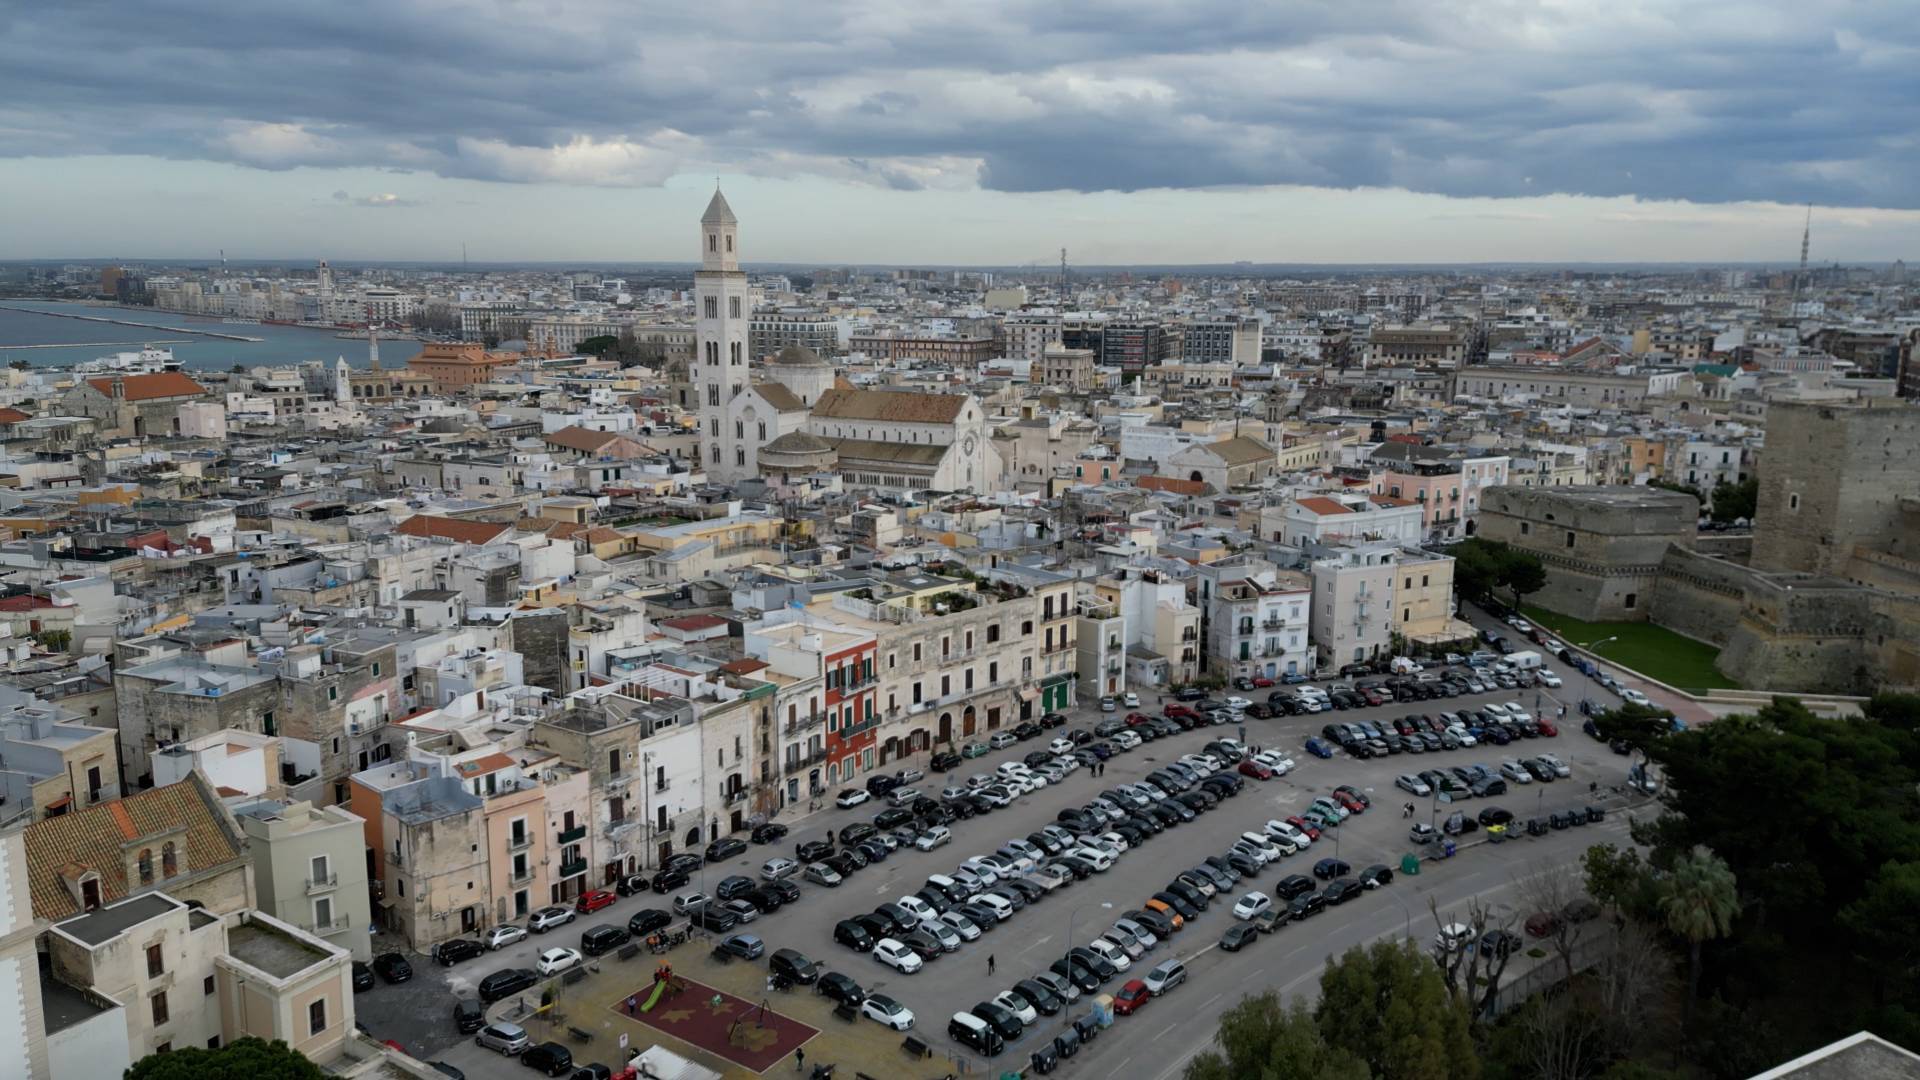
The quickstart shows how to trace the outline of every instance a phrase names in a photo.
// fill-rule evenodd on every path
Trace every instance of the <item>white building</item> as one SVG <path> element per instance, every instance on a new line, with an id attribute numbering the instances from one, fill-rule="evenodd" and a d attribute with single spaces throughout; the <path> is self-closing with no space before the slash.
<path id="1" fill-rule="evenodd" d="M 1306 576 L 1290 571 L 1278 571 L 1261 566 L 1243 575 L 1222 576 L 1215 587 L 1209 590 L 1208 649 L 1214 673 L 1232 678 L 1275 677 L 1287 674 L 1309 674 L 1315 669 L 1309 634 L 1312 587 Z"/>
<path id="2" fill-rule="evenodd" d="M 1389 649 L 1393 628 L 1394 569 L 1401 550 L 1397 544 L 1381 542 L 1346 546 L 1312 563 L 1312 639 L 1323 662 L 1335 666 L 1371 660 Z"/>
<path id="3" fill-rule="evenodd" d="M 738 222 L 722 194 L 717 189 L 702 217 L 702 263 L 695 276 L 696 354 L 690 375 L 697 392 L 704 465 L 711 481 L 729 484 L 752 475 L 744 435 L 729 421 L 728 408 L 734 397 L 747 389 L 750 377 L 747 347 L 750 312 L 747 277 L 738 263 Z"/>
<path id="4" fill-rule="evenodd" d="M 1416 545 L 1423 541 L 1423 508 L 1403 500 L 1390 500 L 1384 505 L 1367 496 L 1341 493 L 1291 499 L 1279 506 L 1262 508 L 1261 517 L 1261 535 L 1292 546 L 1371 540 L 1383 540 Z"/>

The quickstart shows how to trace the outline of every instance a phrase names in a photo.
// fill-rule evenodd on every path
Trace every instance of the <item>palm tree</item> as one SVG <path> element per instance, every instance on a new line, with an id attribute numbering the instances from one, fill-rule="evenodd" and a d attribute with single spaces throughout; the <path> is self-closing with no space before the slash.
<path id="1" fill-rule="evenodd" d="M 1735 876 L 1725 861 L 1703 845 L 1696 845 L 1691 851 L 1677 858 L 1665 884 L 1660 903 L 1669 930 L 1687 941 L 1689 948 L 1688 993 L 1682 1027 L 1689 1026 L 1697 994 L 1702 946 L 1705 941 L 1727 936 L 1741 909 Z"/>

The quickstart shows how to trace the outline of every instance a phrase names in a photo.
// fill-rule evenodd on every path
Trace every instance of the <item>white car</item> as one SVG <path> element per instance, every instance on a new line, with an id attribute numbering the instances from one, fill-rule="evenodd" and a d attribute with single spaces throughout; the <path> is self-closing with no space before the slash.
<path id="1" fill-rule="evenodd" d="M 1429 797 L 1432 793 L 1430 785 L 1419 777 L 1409 774 L 1403 774 L 1395 778 L 1395 786 L 1417 797 Z"/>
<path id="2" fill-rule="evenodd" d="M 1096 838 L 1099 842 L 1111 849 L 1116 855 L 1130 850 L 1130 845 L 1124 836 L 1116 832 L 1106 832 Z"/>
<path id="3" fill-rule="evenodd" d="M 1075 748 L 1071 740 L 1064 738 L 1055 738 L 1047 745 L 1048 752 L 1057 755 L 1070 754 Z"/>
<path id="4" fill-rule="evenodd" d="M 1154 933 L 1145 926 L 1129 918 L 1123 918 L 1116 921 L 1114 925 L 1115 930 L 1131 937 L 1147 950 L 1151 950 L 1157 947 L 1159 939 Z"/>
<path id="5" fill-rule="evenodd" d="M 482 938 L 482 943 L 488 950 L 497 950 L 525 939 L 529 932 L 523 927 L 508 924 L 496 926 L 490 929 Z"/>
<path id="6" fill-rule="evenodd" d="M 1069 850 L 1064 854 L 1086 861 L 1098 872 L 1103 872 L 1111 868 L 1114 860 L 1107 854 L 1095 848 L 1084 846 Z"/>
<path id="7" fill-rule="evenodd" d="M 938 913 L 920 897 L 910 894 L 898 898 L 895 902 L 898 906 L 904 909 L 921 921 L 926 921 L 936 918 Z"/>
<path id="8" fill-rule="evenodd" d="M 1502 703 L 1490 702 L 1482 706 L 1483 710 L 1495 719 L 1504 720 L 1508 715 L 1508 706 Z"/>
<path id="9" fill-rule="evenodd" d="M 1510 627 L 1520 633 L 1525 634 L 1531 632 L 1533 628 L 1532 624 L 1526 620 L 1518 616 L 1511 616 L 1506 621 Z"/>
<path id="10" fill-rule="evenodd" d="M 1141 745 L 1143 740 L 1138 735 L 1131 731 L 1122 731 L 1114 735 L 1111 740 L 1115 745 L 1128 750 L 1136 748 Z"/>
<path id="11" fill-rule="evenodd" d="M 951 911 L 940 916 L 939 921 L 957 933 L 963 941 L 971 941 L 976 940 L 981 936 L 982 930 L 964 915 L 956 911 Z"/>
<path id="12" fill-rule="evenodd" d="M 1253 918 L 1272 909 L 1273 903 L 1270 897 L 1260 891 L 1253 891 L 1245 895 L 1234 905 L 1233 914 L 1235 918 L 1244 920 Z"/>
<path id="13" fill-rule="evenodd" d="M 999 875 L 992 867 L 979 861 L 977 857 L 964 862 L 950 875 L 966 889 L 977 891 L 992 887 L 998 881 Z"/>
<path id="14" fill-rule="evenodd" d="M 1533 717 L 1517 703 L 1508 703 L 1507 708 L 1507 717 L 1510 721 L 1523 722 L 1531 721 Z"/>
<path id="15" fill-rule="evenodd" d="M 921 851 L 930 851 L 951 841 L 952 837 L 951 830 L 944 826 L 935 825 L 929 828 L 915 839 L 914 846 Z"/>
<path id="16" fill-rule="evenodd" d="M 1124 707 L 1131 709 L 1137 709 L 1140 705 L 1140 700 L 1138 694 L 1133 692 L 1128 692 L 1121 695 L 1121 700 Z"/>
<path id="17" fill-rule="evenodd" d="M 565 925 L 574 921 L 577 913 L 570 907 L 552 906 L 536 910 L 529 920 L 528 927 L 532 932 L 543 933 L 555 927 Z"/>
<path id="18" fill-rule="evenodd" d="M 871 954 L 876 960 L 904 974 L 914 974 L 922 968 L 923 962 L 916 952 L 895 939 L 883 938 L 873 946 Z"/>
<path id="19" fill-rule="evenodd" d="M 1636 689 L 1630 688 L 1621 688 L 1619 692 L 1620 697 L 1627 702 L 1644 707 L 1651 707 L 1652 703 L 1648 696 Z"/>
<path id="20" fill-rule="evenodd" d="M 708 905 L 709 899 L 705 894 L 697 891 L 676 896 L 672 902 L 672 907 L 676 914 L 689 915 Z"/>
<path id="21" fill-rule="evenodd" d="M 1571 775 L 1570 767 L 1554 754 L 1547 753 L 1538 755 L 1536 759 L 1553 771 L 1556 777 L 1567 778 Z"/>
<path id="22" fill-rule="evenodd" d="M 861 789 L 847 789 L 840 792 L 836 798 L 836 805 L 841 808 L 852 808 L 868 802 L 871 797 L 868 791 Z"/>
<path id="23" fill-rule="evenodd" d="M 897 1031 L 905 1031 L 912 1028 L 915 1018 L 911 1010 L 902 1004 L 883 994 L 873 994 L 864 999 L 861 1005 L 861 1011 L 865 1016 Z"/>
<path id="24" fill-rule="evenodd" d="M 1237 853 L 1247 856 L 1263 867 L 1280 857 L 1278 850 L 1265 845 L 1255 846 L 1243 840 L 1237 840 L 1230 846 L 1228 854 Z"/>
<path id="25" fill-rule="evenodd" d="M 1273 819 L 1266 823 L 1264 830 L 1269 836 L 1286 839 L 1294 844 L 1296 848 L 1303 850 L 1311 845 L 1312 841 L 1305 833 L 1289 823 L 1278 819 Z"/>
<path id="26" fill-rule="evenodd" d="M 1292 758 L 1277 751 L 1267 750 L 1255 755 L 1254 760 L 1274 771 L 1275 775 L 1284 775 L 1293 770 L 1296 766 Z"/>
<path id="27" fill-rule="evenodd" d="M 1139 959 L 1146 953 L 1146 946 L 1127 933 L 1117 929 L 1109 929 L 1100 935 L 1100 939 L 1122 949 L 1130 959 Z"/>
<path id="28" fill-rule="evenodd" d="M 1124 949 L 1102 938 L 1096 938 L 1088 943 L 1087 947 L 1113 965 L 1117 971 L 1124 971 L 1131 967 L 1131 959 Z"/>
<path id="29" fill-rule="evenodd" d="M 999 896 L 989 893 L 980 893 L 971 898 L 969 902 L 985 908 L 993 912 L 996 922 L 1003 922 L 1011 918 L 1014 913 L 1011 903 Z"/>
<path id="30" fill-rule="evenodd" d="M 1453 735 L 1463 748 L 1477 746 L 1477 739 L 1462 725 L 1457 724 L 1448 727 L 1447 732 Z"/>
<path id="31" fill-rule="evenodd" d="M 1149 991 L 1156 997 L 1161 996 L 1185 981 L 1186 971 L 1183 964 L 1177 959 L 1169 959 L 1153 969 L 1146 976 L 1144 981 Z"/>
<path id="32" fill-rule="evenodd" d="M 1531 774 L 1515 760 L 1509 759 L 1501 761 L 1498 771 L 1502 777 L 1515 784 L 1530 784 L 1533 780 Z"/>
<path id="33" fill-rule="evenodd" d="M 1231 696 L 1226 699 L 1226 705 L 1228 709 L 1236 713 L 1243 713 L 1252 703 L 1249 699 Z"/>
<path id="34" fill-rule="evenodd" d="M 582 961 L 581 953 L 575 949 L 563 947 L 545 949 L 538 957 L 536 968 L 540 975 L 549 976 L 576 966 Z"/>
<path id="35" fill-rule="evenodd" d="M 1037 1024 L 1038 1016 L 1037 1010 L 1025 998 L 1010 991 L 1003 991 L 990 1000 L 1010 1012 L 1020 1019 L 1023 1025 Z"/>
<path id="36" fill-rule="evenodd" d="M 1563 684 L 1562 679 L 1553 671 L 1546 669 L 1539 669 L 1535 675 L 1536 682 L 1540 685 L 1552 688 L 1560 688 Z"/>

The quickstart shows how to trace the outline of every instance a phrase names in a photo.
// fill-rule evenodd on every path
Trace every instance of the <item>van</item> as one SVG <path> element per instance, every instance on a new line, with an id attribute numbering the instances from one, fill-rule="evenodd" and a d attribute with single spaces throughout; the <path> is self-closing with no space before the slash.
<path id="1" fill-rule="evenodd" d="M 949 1024 L 948 1035 L 957 1042 L 984 1056 L 993 1057 L 1004 1050 L 1005 1042 L 1003 1037 L 978 1016 L 968 1012 L 959 1012 L 954 1015 Z"/>
<path id="2" fill-rule="evenodd" d="M 631 936 L 625 928 L 613 925 L 597 925 L 582 932 L 580 940 L 582 953 L 587 956 L 601 956 L 629 943 Z"/>
<path id="3" fill-rule="evenodd" d="M 1001 749 L 1013 745 L 1016 740 L 1014 734 L 1003 731 L 994 733 L 988 740 L 990 748 Z"/>

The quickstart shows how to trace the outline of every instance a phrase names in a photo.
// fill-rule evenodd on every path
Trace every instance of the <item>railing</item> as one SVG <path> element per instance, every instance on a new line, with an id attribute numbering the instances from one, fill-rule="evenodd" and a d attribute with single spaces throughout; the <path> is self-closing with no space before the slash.
<path id="1" fill-rule="evenodd" d="M 322 877 L 306 879 L 306 894 L 311 895 L 330 890 L 337 887 L 338 879 L 337 873 L 331 873 Z"/>
<path id="2" fill-rule="evenodd" d="M 534 876 L 531 867 L 520 871 L 510 871 L 509 882 L 512 885 L 523 885 L 531 882 Z"/>
<path id="3" fill-rule="evenodd" d="M 608 777 L 605 784 L 607 789 L 623 788 L 629 784 L 633 778 L 632 774 L 617 772 Z"/>
<path id="4" fill-rule="evenodd" d="M 823 714 L 817 714 L 809 717 L 800 718 L 782 724 L 782 735 L 790 737 L 819 726 L 824 720 Z"/>
<path id="5" fill-rule="evenodd" d="M 749 789 L 742 788 L 737 790 L 724 793 L 722 797 L 723 804 L 729 805 L 741 802 L 747 799 L 750 794 Z"/>
<path id="6" fill-rule="evenodd" d="M 389 863 L 395 866 L 405 866 L 404 858 L 401 852 L 397 850 L 392 850 L 387 852 L 387 856 Z"/>
<path id="7" fill-rule="evenodd" d="M 1262 650 L 1262 655 L 1270 657 L 1283 655 L 1285 650 L 1278 646 L 1269 646 Z"/>
<path id="8" fill-rule="evenodd" d="M 565 830 L 558 834 L 557 841 L 563 845 L 579 841 L 585 837 L 588 828 L 584 825 L 580 825 L 571 829 Z"/>
<path id="9" fill-rule="evenodd" d="M 588 864 L 585 858 L 571 861 L 563 861 L 559 867 L 559 875 L 561 879 L 572 877 L 587 872 Z"/>
<path id="10" fill-rule="evenodd" d="M 671 780 L 663 777 L 656 779 L 653 789 L 656 792 L 665 792 L 669 790 L 671 786 Z"/>
<path id="11" fill-rule="evenodd" d="M 1277 629 L 1281 628 L 1285 625 L 1283 619 L 1279 617 L 1270 617 L 1261 622 L 1264 627 L 1270 629 Z"/>
<path id="12" fill-rule="evenodd" d="M 787 761 L 784 767 L 786 771 L 793 771 L 824 763 L 827 757 L 825 749 L 816 750 Z"/>
<path id="13" fill-rule="evenodd" d="M 529 832 L 509 836 L 507 844 L 507 851 L 516 851 L 525 850 L 531 847 L 533 842 L 533 835 Z"/>
<path id="14" fill-rule="evenodd" d="M 317 935 L 328 936 L 346 931 L 350 927 L 351 920 L 344 915 L 325 922 L 317 921 L 303 925 L 304 930 Z"/>

